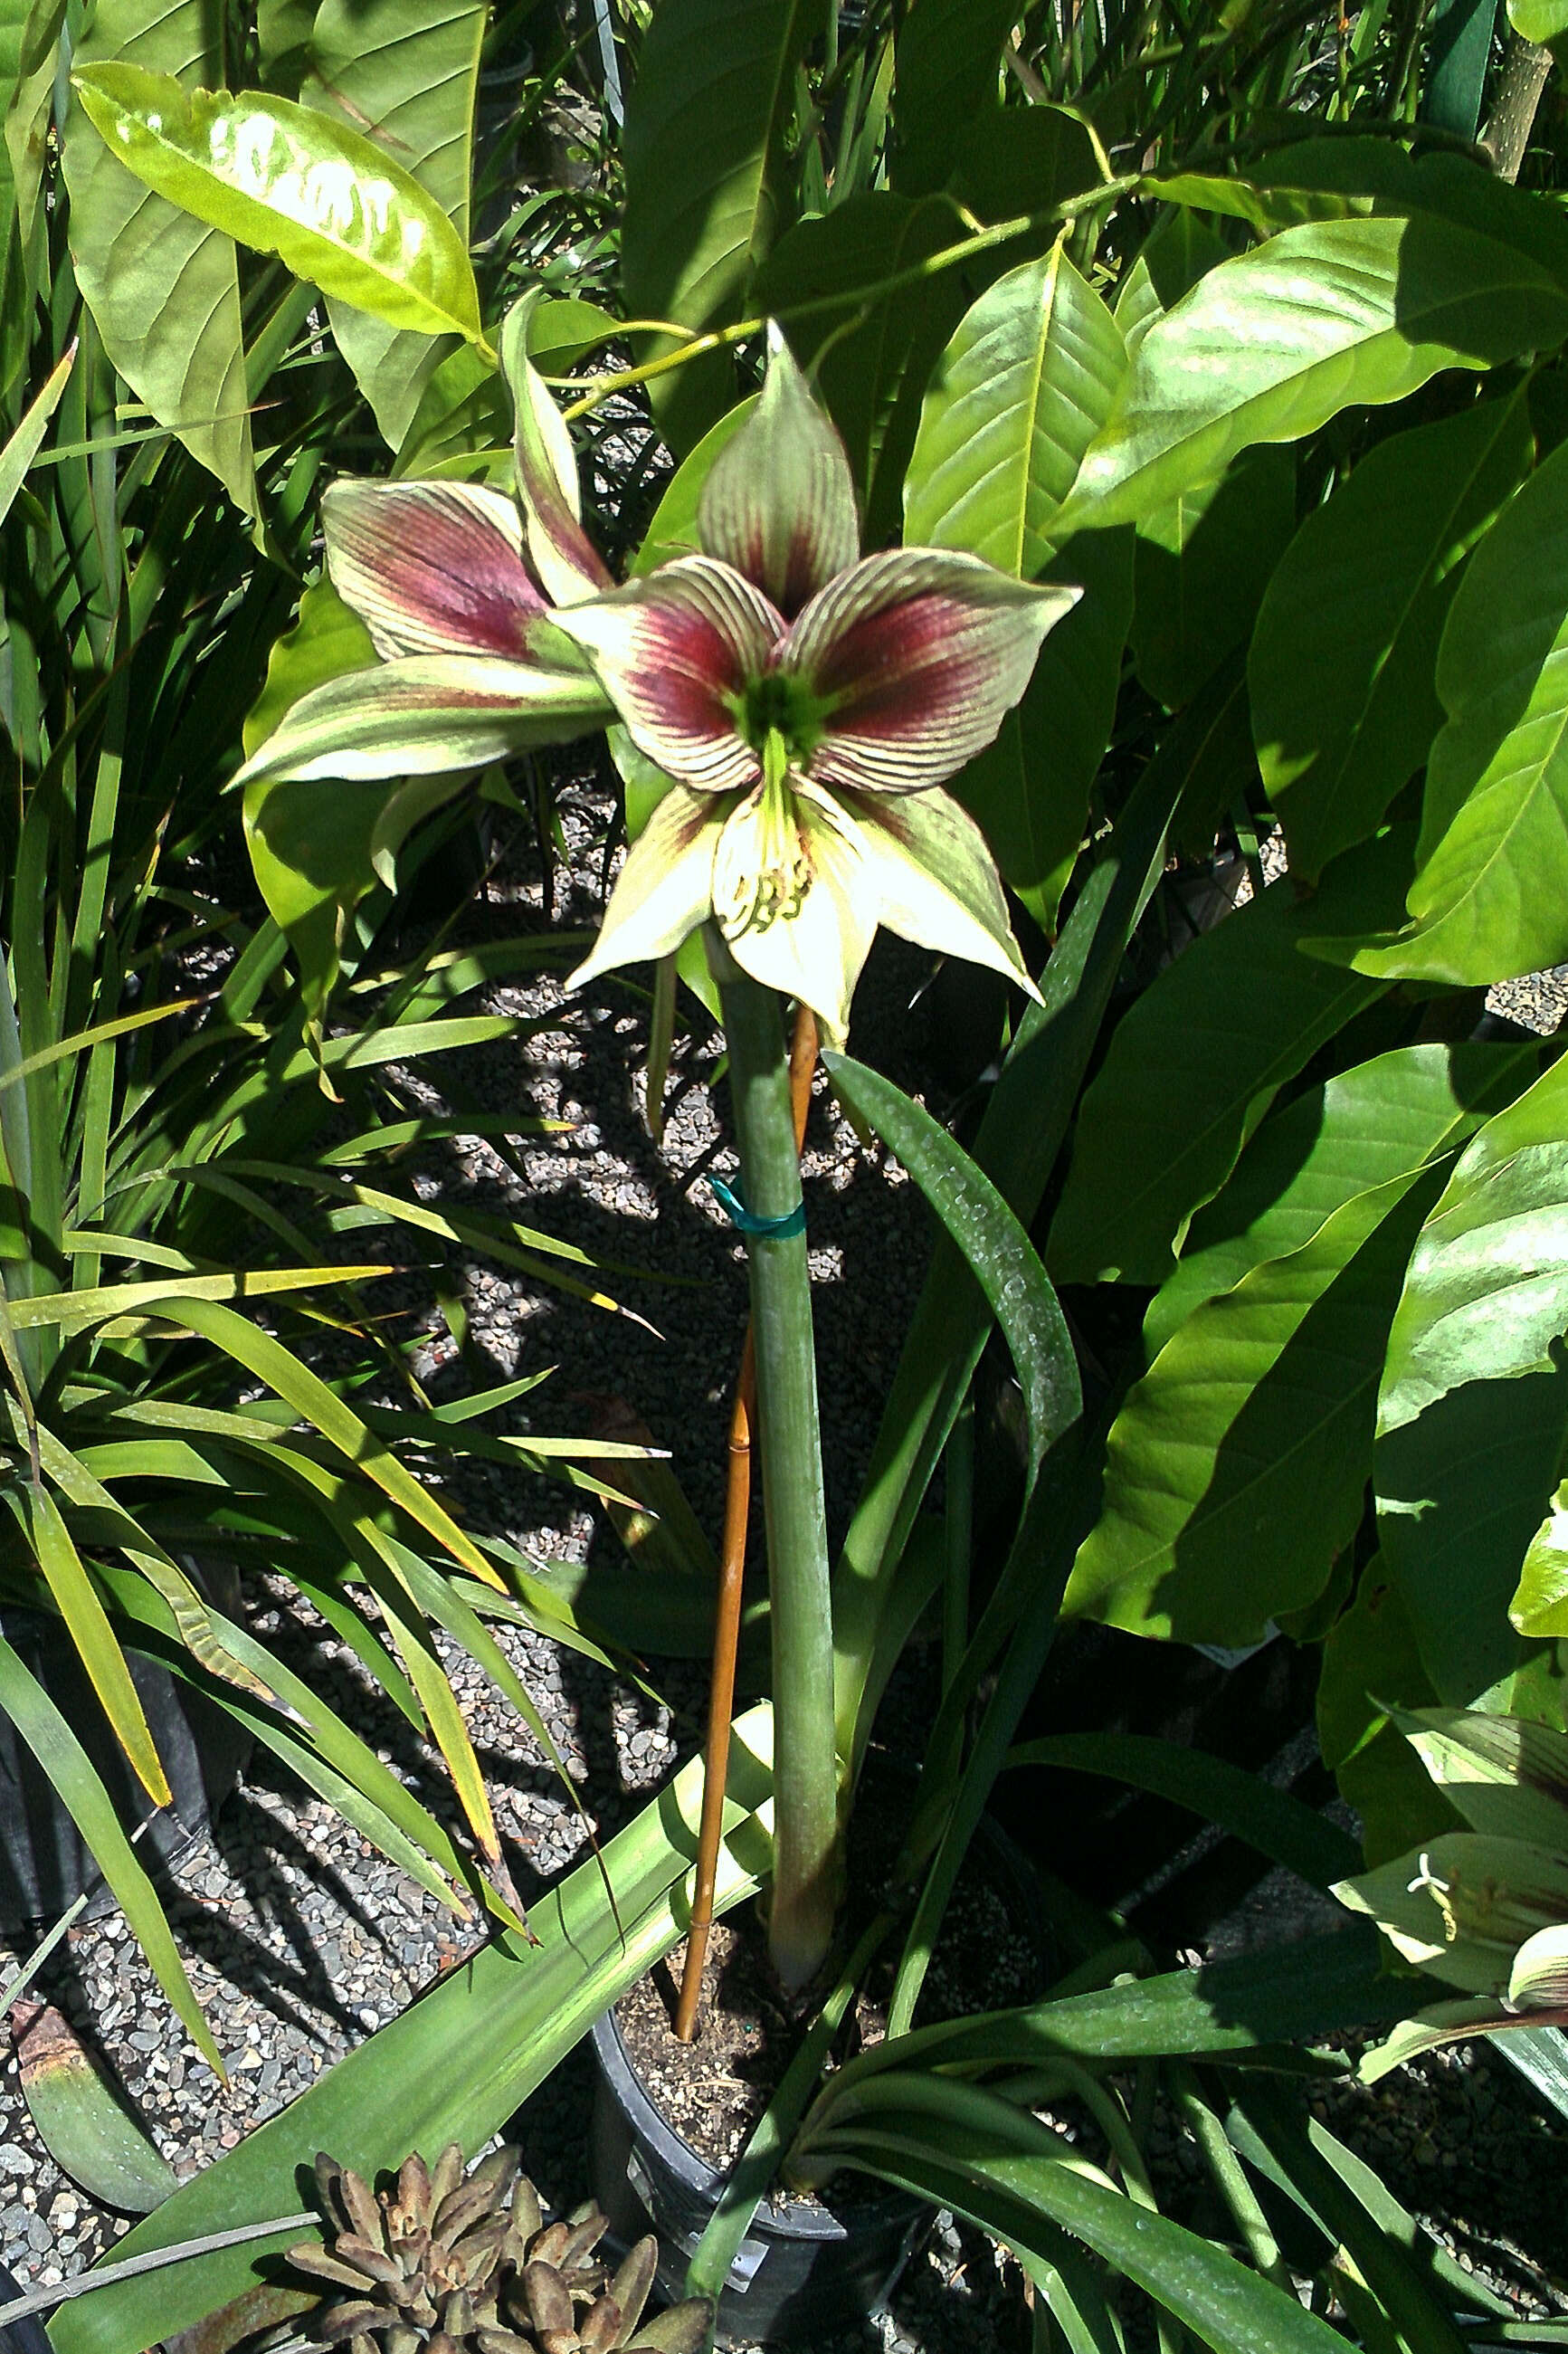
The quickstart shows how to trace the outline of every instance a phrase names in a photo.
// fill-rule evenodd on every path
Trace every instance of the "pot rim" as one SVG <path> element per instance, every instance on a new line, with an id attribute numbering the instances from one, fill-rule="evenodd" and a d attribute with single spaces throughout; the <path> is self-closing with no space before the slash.
<path id="1" fill-rule="evenodd" d="M 594 2020 L 588 2033 L 601 2077 L 622 2112 L 634 2137 L 649 2145 L 659 2162 L 670 2170 L 694 2197 L 715 2207 L 729 2177 L 702 2158 L 671 2126 L 655 2105 L 630 2061 L 611 2005 Z M 804 2194 L 780 2200 L 770 2195 L 759 2200 L 751 2230 L 761 2226 L 779 2237 L 822 2242 L 842 2241 L 853 2227 L 813 2194 Z M 883 2223 L 934 2211 L 932 2202 L 878 2183 L 875 2196 L 855 2202 L 853 2221 Z"/>

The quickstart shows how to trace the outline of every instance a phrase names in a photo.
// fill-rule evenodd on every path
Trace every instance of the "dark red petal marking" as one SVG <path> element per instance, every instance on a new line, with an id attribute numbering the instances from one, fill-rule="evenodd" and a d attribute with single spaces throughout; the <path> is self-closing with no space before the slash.
<path id="1" fill-rule="evenodd" d="M 737 713 L 747 682 L 761 673 L 783 626 L 777 611 L 736 569 L 702 556 L 674 560 L 609 596 L 556 611 L 556 625 L 587 649 L 639 747 L 672 777 L 702 790 L 726 791 L 750 785 L 761 772 L 757 756 L 739 731 Z"/>
<path id="2" fill-rule="evenodd" d="M 825 782 L 883 793 L 922 790 L 943 782 L 993 740 L 1004 715 L 1024 691 L 1049 618 L 1047 605 L 1030 589 L 976 559 L 939 551 L 895 550 L 863 560 L 812 599 L 779 651 L 779 666 L 801 675 L 825 707 L 825 729 L 807 765 L 810 776 Z"/>
<path id="3" fill-rule="evenodd" d="M 525 652 L 530 623 L 551 610 L 504 526 L 459 485 L 412 483 L 347 484 L 329 493 L 323 508 L 329 572 L 341 595 L 362 615 L 384 656 L 450 652 L 515 657 Z"/>

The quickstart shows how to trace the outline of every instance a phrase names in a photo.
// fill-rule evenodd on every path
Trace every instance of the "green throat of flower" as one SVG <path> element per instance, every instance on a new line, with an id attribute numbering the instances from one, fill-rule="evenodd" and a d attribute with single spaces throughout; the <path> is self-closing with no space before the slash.
<path id="1" fill-rule="evenodd" d="M 764 772 L 756 811 L 747 823 L 746 850 L 724 904 L 715 908 L 723 936 L 732 940 L 749 931 L 763 931 L 777 919 L 788 920 L 799 914 L 812 879 L 795 796 L 789 786 L 789 749 L 780 730 L 770 726 L 760 746 Z"/>

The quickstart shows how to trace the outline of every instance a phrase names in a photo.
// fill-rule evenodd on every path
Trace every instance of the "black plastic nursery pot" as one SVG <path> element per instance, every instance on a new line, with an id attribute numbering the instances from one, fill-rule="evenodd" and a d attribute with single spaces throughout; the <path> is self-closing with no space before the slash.
<path id="1" fill-rule="evenodd" d="M 0 1713 L 0 1935 L 16 1936 L 49 1925 L 85 1891 L 92 1891 L 86 1918 L 112 1909 L 115 1901 L 102 1882 L 91 1854 L 47 1774 L 9 1719 Z M 251 1744 L 230 1715 L 180 1682 L 158 1663 L 128 1651 L 127 1664 L 168 1778 L 174 1803 L 149 1825 L 141 1845 L 144 1861 L 173 1861 L 205 1829 L 212 1811 L 233 1788 Z M 62 1622 L 41 1612 L 7 1606 L 0 1616 L 0 1631 L 59 1708 L 98 1770 L 124 1827 L 131 1831 L 154 1810 L 116 1742 Z"/>
<path id="2" fill-rule="evenodd" d="M 720 2297 L 715 2338 L 721 2347 L 755 2341 L 803 2346 L 880 2312 L 935 2211 L 906 2194 L 884 2193 L 836 2213 L 812 2198 L 760 2203 Z M 611 2009 L 591 2030 L 597 2077 L 591 2134 L 591 2163 L 596 2195 L 616 2237 L 629 2243 L 652 2230 L 661 2244 L 656 2290 L 671 2302 L 683 2296 L 686 2265 L 718 2201 L 725 2178 L 690 2148 L 657 2111 L 632 2067 Z"/>
<path id="3" fill-rule="evenodd" d="M 5 2325 L 0 2325 L 0 2354 L 53 2354 L 42 2320 L 37 2315 L 25 2315 Z M 19 2284 L 8 2270 L 0 2265 L 0 2308 L 20 2298 L 22 2291 Z"/>
<path id="4" fill-rule="evenodd" d="M 813 2198 L 762 2201 L 721 2293 L 715 2338 L 721 2347 L 758 2342 L 806 2348 L 881 2312 L 935 2216 L 932 2205 L 853 2176 L 851 2196 L 831 2207 Z M 597 2076 L 590 2142 L 593 2190 L 616 2237 L 628 2243 L 652 2231 L 660 2243 L 658 2291 L 672 2301 L 683 2296 L 686 2266 L 718 2201 L 726 2177 L 692 2149 L 662 2115 L 634 2070 L 612 2009 L 596 2020 L 590 2034 Z M 1030 1984 L 997 2000 L 1033 1999 L 1048 1983 L 1050 1941 L 1036 1878 L 1020 1846 L 987 1814 L 978 1827 L 969 1859 L 993 1889 L 1027 1951 Z M 883 1773 L 912 1790 L 916 1778 L 882 1758 Z"/>

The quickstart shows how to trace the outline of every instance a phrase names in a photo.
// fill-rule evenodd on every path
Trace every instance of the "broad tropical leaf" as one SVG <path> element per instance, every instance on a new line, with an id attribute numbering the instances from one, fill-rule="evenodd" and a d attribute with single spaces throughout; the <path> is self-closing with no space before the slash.
<path id="1" fill-rule="evenodd" d="M 1021 705 L 1005 716 L 993 744 L 959 773 L 949 789 L 981 826 L 1005 879 L 1045 932 L 1054 932 L 1058 904 L 1083 843 L 1093 786 L 1113 732 L 1132 603 L 1132 534 L 1125 532 L 1079 535 L 1049 564 L 1044 577 L 1083 588 L 1085 594 L 1046 640 Z"/>
<path id="2" fill-rule="evenodd" d="M 73 79 L 83 107 L 112 154 L 150 187 L 208 225 L 262 251 L 278 254 L 295 274 L 396 327 L 482 341 L 477 292 L 465 245 L 445 215 L 409 175 L 363 136 L 313 111 L 260 93 L 185 92 L 171 77 L 120 62 L 85 67 Z"/>
<path id="3" fill-rule="evenodd" d="M 1535 1076 L 1538 1058 L 1533 1048 L 1470 1044 L 1453 1046 L 1434 1044 L 1393 1050 L 1308 1089 L 1265 1120 L 1218 1196 L 1194 1217 L 1178 1267 L 1151 1304 L 1145 1320 L 1145 1341 L 1158 1352 L 1196 1305 L 1231 1288 L 1255 1267 L 1299 1249 L 1347 1203 L 1454 1150 Z"/>
<path id="4" fill-rule="evenodd" d="M 1130 639 L 1138 675 L 1150 693 L 1172 710 L 1188 705 L 1229 655 L 1249 640 L 1265 588 L 1296 525 L 1296 465 L 1292 451 L 1266 446 L 1241 452 L 1218 481 L 1199 484 L 1144 517 L 1138 533 L 1134 582 L 1135 602 Z"/>
<path id="5" fill-rule="evenodd" d="M 1480 537 L 1530 467 L 1532 452 L 1527 407 L 1522 391 L 1392 437 L 1372 449 L 1330 499 L 1308 516 L 1268 583 L 1258 614 L 1247 667 L 1253 721 L 1263 779 L 1288 836 L 1292 869 L 1311 880 L 1335 854 L 1370 834 L 1404 783 L 1424 765 L 1443 720 L 1435 681 L 1438 644 L 1467 549 Z"/>
<path id="6" fill-rule="evenodd" d="M 1437 654 L 1436 688 L 1447 718 L 1428 762 L 1416 873 L 1407 899 L 1412 926 L 1386 943 L 1372 943 L 1354 956 L 1359 970 L 1478 985 L 1557 963 L 1568 956 L 1568 448 L 1558 448 L 1528 482 L 1476 549 L 1453 600 Z"/>
<path id="7" fill-rule="evenodd" d="M 1016 22 L 1016 12 L 1009 15 L 1009 0 L 922 0 L 922 11 L 899 20 L 895 51 L 897 133 L 893 172 L 895 186 L 918 193 L 942 186 L 968 134 L 979 126 L 990 132 L 1001 118 L 997 98 L 1001 50 Z"/>
<path id="8" fill-rule="evenodd" d="M 1074 267 L 1062 240 L 1044 258 L 1023 264 L 997 280 L 967 313 L 935 371 L 922 404 L 920 425 L 905 484 L 905 542 L 963 548 L 1021 578 L 1037 578 L 1051 551 L 1051 523 L 1071 489 L 1085 451 L 1105 422 L 1127 367 L 1121 335 L 1103 301 Z"/>
<path id="9" fill-rule="evenodd" d="M 1316 903 L 1300 906 L 1287 885 L 1272 887 L 1199 939 L 1139 999 L 1117 1030 L 1107 1057 L 1081 1107 L 1068 1182 L 1053 1225 L 1046 1262 L 1058 1281 L 1164 1281 L 1190 1217 L 1218 1191 L 1280 1085 L 1372 999 L 1369 991 L 1326 986 L 1298 944 L 1323 917 Z"/>
<path id="10" fill-rule="evenodd" d="M 1476 231 L 1423 216 L 1312 222 L 1288 229 L 1213 270 L 1144 335 L 1111 422 L 1086 456 L 1063 523 L 1095 527 L 1140 519 L 1194 484 L 1215 478 L 1236 451 L 1255 442 L 1299 440 L 1347 406 L 1399 400 L 1444 367 L 1485 368 L 1534 349 L 1554 347 L 1568 331 L 1568 292 L 1542 264 Z"/>
<path id="11" fill-rule="evenodd" d="M 63 165 L 70 201 L 70 245 L 78 278 L 111 361 L 148 407 L 217 478 L 243 511 L 258 513 L 236 251 L 226 228 L 182 208 L 175 193 L 145 184 L 101 137 L 79 103 L 73 103 L 66 128 Z M 221 79 L 215 18 L 200 0 L 100 0 L 73 57 L 79 69 L 118 61 L 117 69 L 174 80 L 187 93 Z"/>
<path id="12" fill-rule="evenodd" d="M 757 302 L 787 320 L 791 345 L 803 366 L 819 362 L 818 387 L 848 450 L 869 547 L 896 535 L 901 516 L 906 467 L 917 432 L 921 398 L 928 374 L 962 314 L 965 295 L 955 273 L 882 290 L 882 281 L 896 281 L 962 235 L 961 217 L 947 196 L 911 198 L 879 189 L 856 195 L 823 216 L 801 222 L 784 235 L 758 278 Z M 791 311 L 826 300 L 832 305 L 790 322 Z"/>
<path id="13" fill-rule="evenodd" d="M 1272 1619 L 1313 1602 L 1361 1518 L 1372 1458 L 1378 1373 L 1408 1253 L 1432 1185 L 1407 1201 L 1416 1179 L 1406 1173 L 1351 1199 L 1298 1251 L 1259 1266 L 1229 1292 L 1205 1302 L 1183 1322 L 1128 1396 L 1109 1434 L 1104 1510 L 1075 1563 L 1063 1615 L 1090 1617 L 1147 1635 L 1232 1646 L 1261 1641 Z"/>
<path id="14" fill-rule="evenodd" d="M 809 41 L 824 22 L 824 0 L 662 0 L 645 37 L 624 124 L 626 196 L 622 252 L 624 295 L 632 314 L 700 330 L 737 316 L 748 286 L 789 218 L 787 142 L 796 99 L 796 73 Z M 684 370 L 662 389 L 661 422 L 679 451 L 689 448 L 710 421 L 702 386 Z"/>
<path id="15" fill-rule="evenodd" d="M 1456 1385 L 1552 1370 L 1559 1337 L 1568 1326 L 1568 1062 L 1560 1061 L 1477 1133 L 1460 1159 L 1412 1255 L 1409 1275 L 1391 1340 L 1379 1407 L 1380 1431 L 1397 1429 Z"/>
<path id="16" fill-rule="evenodd" d="M 444 0 L 412 14 L 397 0 L 323 0 L 310 36 L 311 70 L 301 91 L 302 100 L 367 135 L 418 182 L 445 214 L 466 248 L 468 241 L 473 111 L 486 8 L 471 0 Z M 334 334 L 391 450 L 398 450 L 430 377 L 453 342 L 392 325 L 334 297 L 327 305 Z"/>

